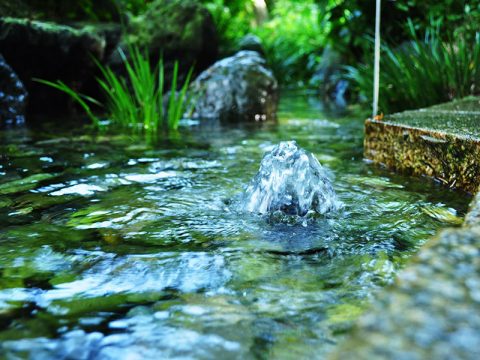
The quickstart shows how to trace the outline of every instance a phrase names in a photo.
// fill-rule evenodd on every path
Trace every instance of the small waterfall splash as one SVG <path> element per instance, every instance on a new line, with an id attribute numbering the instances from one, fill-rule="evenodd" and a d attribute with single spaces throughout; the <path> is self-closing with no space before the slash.
<path id="1" fill-rule="evenodd" d="M 304 217 L 308 214 L 319 214 L 323 215 L 338 210 L 342 205 L 338 200 L 325 170 L 314 156 L 297 145 L 295 141 L 282 142 L 278 145 L 262 159 L 259 171 L 248 187 L 244 196 L 242 205 L 245 211 L 262 214 L 271 214 L 280 213 L 286 215 L 290 215 Z"/>

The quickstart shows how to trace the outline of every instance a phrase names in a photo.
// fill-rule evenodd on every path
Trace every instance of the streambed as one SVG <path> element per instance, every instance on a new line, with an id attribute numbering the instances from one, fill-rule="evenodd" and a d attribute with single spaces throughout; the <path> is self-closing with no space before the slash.
<path id="1" fill-rule="evenodd" d="M 182 139 L 150 146 L 132 137 L 99 135 L 94 142 L 87 130 L 77 129 L 73 135 L 47 123 L 39 130 L 20 129 L 0 130 L 0 339 L 0 358 L 137 359 L 177 358 L 320 358 L 333 348 L 368 305 L 378 289 L 388 284 L 410 256 L 441 227 L 460 224 L 469 200 L 467 196 L 447 190 L 428 180 L 398 176 L 362 160 L 363 115 L 338 116 L 325 114 L 319 102 L 302 94 L 290 93 L 282 97 L 278 124 L 224 127 L 209 123 L 181 128 Z M 263 218 L 238 211 L 238 197 L 258 169 L 263 154 L 280 141 L 293 139 L 316 156 L 331 172 L 334 188 L 345 207 L 339 214 L 307 226 L 270 223 Z"/>

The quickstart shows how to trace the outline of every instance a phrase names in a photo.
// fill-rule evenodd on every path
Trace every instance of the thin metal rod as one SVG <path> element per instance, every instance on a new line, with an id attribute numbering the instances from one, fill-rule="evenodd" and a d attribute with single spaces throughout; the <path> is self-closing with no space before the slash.
<path id="1" fill-rule="evenodd" d="M 374 78 L 373 110 L 372 119 L 376 116 L 378 112 L 379 89 L 380 75 L 380 29 L 381 7 L 381 0 L 376 0 L 376 10 L 375 33 L 375 41 Z"/>

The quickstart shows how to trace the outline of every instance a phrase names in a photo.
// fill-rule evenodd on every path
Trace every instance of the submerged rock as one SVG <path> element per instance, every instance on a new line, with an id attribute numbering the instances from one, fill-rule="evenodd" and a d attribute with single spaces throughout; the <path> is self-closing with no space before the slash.
<path id="1" fill-rule="evenodd" d="M 234 122 L 249 121 L 263 121 L 271 119 L 275 119 L 278 102 L 278 89 L 277 82 L 272 73 L 266 66 L 266 61 L 255 51 L 242 51 L 232 56 L 217 62 L 207 70 L 200 74 L 190 87 L 190 92 L 194 101 L 193 117 L 202 118 L 212 118 Z"/>
<path id="2" fill-rule="evenodd" d="M 0 126 L 4 123 L 24 123 L 24 117 L 27 94 L 27 92 L 23 84 L 20 80 L 17 75 L 5 61 L 2 55 L 0 55 Z"/>
<path id="3" fill-rule="evenodd" d="M 244 210 L 261 214 L 266 214 L 278 212 L 288 215 L 304 216 L 313 211 L 318 214 L 326 214 L 339 209 L 340 205 L 326 172 L 314 155 L 297 146 L 296 141 L 287 141 L 275 146 L 273 150 L 265 155 L 261 163 L 259 171 L 247 189 L 242 204 Z"/>
<path id="4" fill-rule="evenodd" d="M 127 42 L 140 46 L 149 50 L 153 60 L 157 60 L 161 54 L 166 62 L 177 60 L 182 64 L 181 68 L 187 71 L 190 66 L 195 65 L 195 68 L 202 70 L 209 66 L 218 58 L 218 38 L 214 22 L 210 13 L 200 2 L 192 0 L 156 0 L 149 4 L 145 13 L 132 19 L 128 32 Z"/>

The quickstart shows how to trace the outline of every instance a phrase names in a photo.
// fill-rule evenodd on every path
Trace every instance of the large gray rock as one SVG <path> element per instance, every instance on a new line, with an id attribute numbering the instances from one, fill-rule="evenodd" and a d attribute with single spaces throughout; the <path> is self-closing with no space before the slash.
<path id="1" fill-rule="evenodd" d="M 208 69 L 199 75 L 197 79 L 191 84 L 190 91 L 193 101 L 193 116 L 197 118 L 213 118 L 228 121 L 237 122 L 260 121 L 275 119 L 278 102 L 278 87 L 277 82 L 272 73 L 266 66 L 266 61 L 255 51 L 241 51 L 233 56 L 217 62 Z"/>
<path id="2" fill-rule="evenodd" d="M 83 29 L 76 29 L 71 27 L 52 23 L 13 18 L 0 18 L 0 52 L 14 69 L 30 93 L 29 107 L 36 111 L 57 110 L 64 102 L 61 93 L 33 81 L 32 78 L 47 79 L 53 81 L 59 79 L 78 90 L 83 91 L 85 83 L 92 78 L 96 68 L 93 57 L 101 61 L 104 57 L 106 44 L 105 37 L 91 30 Z"/>
<path id="3" fill-rule="evenodd" d="M 2 55 L 0 55 L 0 126 L 4 124 L 18 124 L 24 122 L 25 104 L 26 104 L 27 92 L 25 88 L 15 72 L 12 69 L 5 61 Z"/>
<path id="4" fill-rule="evenodd" d="M 200 2 L 193 0 L 157 0 L 150 3 L 145 13 L 132 19 L 128 28 L 127 42 L 148 49 L 153 61 L 157 60 L 161 53 L 166 62 L 177 60 L 181 63 L 182 67 L 187 69 L 194 64 L 197 69 L 202 70 L 208 67 L 218 58 L 218 38 L 214 22 L 210 13 Z"/>

